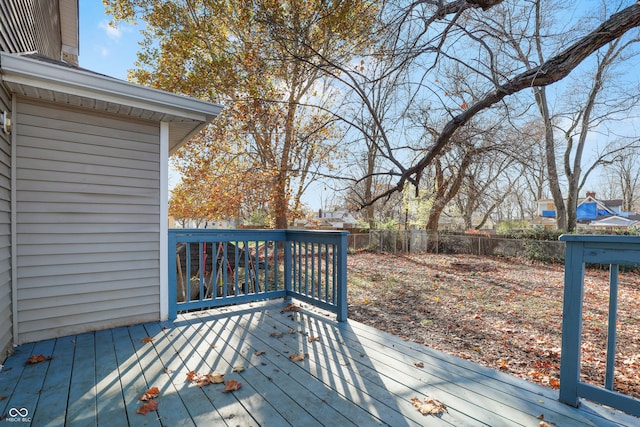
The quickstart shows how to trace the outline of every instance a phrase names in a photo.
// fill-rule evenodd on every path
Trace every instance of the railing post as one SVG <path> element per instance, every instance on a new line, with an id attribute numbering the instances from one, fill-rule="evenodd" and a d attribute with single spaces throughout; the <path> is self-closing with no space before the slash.
<path id="1" fill-rule="evenodd" d="M 578 384 L 580 380 L 580 355 L 582 328 L 582 320 L 584 265 L 583 255 L 584 247 L 583 242 L 566 241 L 563 314 L 562 333 L 562 345 L 560 367 L 560 382 L 559 401 L 577 407 L 579 402 L 578 389 Z"/>
<path id="2" fill-rule="evenodd" d="M 337 297 L 337 320 L 342 322 L 347 320 L 347 239 L 348 233 L 344 232 L 340 237 L 340 241 L 337 247 L 338 254 L 337 261 L 337 276 L 338 282 L 337 284 L 338 288 Z"/>
<path id="3" fill-rule="evenodd" d="M 285 297 L 286 301 L 291 299 L 292 285 L 292 263 L 291 246 L 291 242 L 289 239 L 288 234 L 285 234 L 286 237 L 282 243 L 284 246 L 284 279 Z"/>
<path id="4" fill-rule="evenodd" d="M 168 266 L 169 271 L 168 278 L 168 284 L 169 312 L 168 314 L 169 320 L 175 320 L 177 317 L 177 283 L 176 272 L 177 268 L 176 257 L 176 233 L 172 230 L 168 230 L 168 255 L 169 253 Z"/>

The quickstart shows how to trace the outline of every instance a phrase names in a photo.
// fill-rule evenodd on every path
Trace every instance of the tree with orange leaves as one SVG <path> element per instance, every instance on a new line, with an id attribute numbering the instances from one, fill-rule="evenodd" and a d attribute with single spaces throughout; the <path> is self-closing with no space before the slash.
<path id="1" fill-rule="evenodd" d="M 275 0 L 229 2 L 217 0 L 104 0 L 108 11 L 117 20 L 144 20 L 146 40 L 138 57 L 137 68 L 130 72 L 130 79 L 142 84 L 225 104 L 225 111 L 208 132 L 185 146 L 175 162 L 185 181 L 173 197 L 194 191 L 209 201 L 199 204 L 200 216 L 233 211 L 238 215 L 266 202 L 275 228 L 285 228 L 301 206 L 300 198 L 318 171 L 331 165 L 338 139 L 333 117 L 326 112 L 336 94 L 330 85 L 322 85 L 324 76 L 319 65 L 328 60 L 347 64 L 353 55 L 366 48 L 371 36 L 377 12 L 375 4 L 369 1 Z"/>

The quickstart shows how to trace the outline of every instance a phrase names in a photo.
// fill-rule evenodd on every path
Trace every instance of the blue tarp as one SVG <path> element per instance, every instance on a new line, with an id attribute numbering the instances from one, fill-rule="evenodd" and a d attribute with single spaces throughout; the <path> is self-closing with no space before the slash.
<path id="1" fill-rule="evenodd" d="M 596 220 L 598 213 L 598 211 L 596 203 L 583 203 L 577 207 L 576 216 L 577 214 L 577 220 Z"/>

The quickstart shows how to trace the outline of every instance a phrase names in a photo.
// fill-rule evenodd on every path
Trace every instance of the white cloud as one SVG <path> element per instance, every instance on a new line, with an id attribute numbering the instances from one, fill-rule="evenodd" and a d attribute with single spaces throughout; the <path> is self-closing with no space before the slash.
<path id="1" fill-rule="evenodd" d="M 100 29 L 104 30 L 106 36 L 112 40 L 117 41 L 119 41 L 122 36 L 123 32 L 121 28 L 112 26 L 106 21 L 101 21 L 98 25 Z"/>

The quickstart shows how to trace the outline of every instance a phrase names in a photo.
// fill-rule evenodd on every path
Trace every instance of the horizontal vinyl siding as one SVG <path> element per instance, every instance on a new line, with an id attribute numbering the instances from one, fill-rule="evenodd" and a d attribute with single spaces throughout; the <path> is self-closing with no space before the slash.
<path id="1" fill-rule="evenodd" d="M 11 200 L 10 137 L 0 130 L 0 365 L 12 348 L 13 340 L 12 296 L 11 267 L 11 228 L 10 224 L 11 216 Z M 11 111 L 11 98 L 0 84 L 0 111 Z"/>
<path id="2" fill-rule="evenodd" d="M 2 0 L 0 4 L 0 50 L 12 53 L 16 53 L 36 50 L 36 45 L 32 17 L 33 19 L 33 0 Z"/>
<path id="3" fill-rule="evenodd" d="M 150 320 L 159 318 L 159 237 L 160 233 L 159 184 L 159 124 L 131 121 L 119 117 L 89 113 L 82 110 L 20 100 L 18 104 L 17 188 L 17 257 L 19 342 L 28 342 Z"/>

